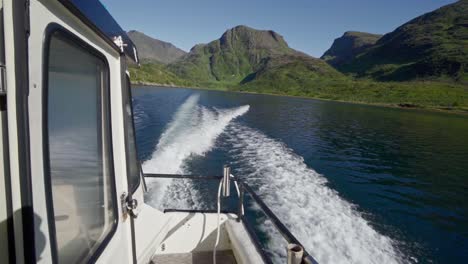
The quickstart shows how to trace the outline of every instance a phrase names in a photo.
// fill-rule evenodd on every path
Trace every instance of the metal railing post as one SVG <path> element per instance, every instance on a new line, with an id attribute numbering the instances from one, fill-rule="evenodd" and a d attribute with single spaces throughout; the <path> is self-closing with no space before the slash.
<path id="1" fill-rule="evenodd" d="M 239 223 L 244 215 L 244 188 L 242 182 L 240 182 L 239 187 L 238 207 L 238 216 L 237 220 Z"/>
<path id="2" fill-rule="evenodd" d="M 297 244 L 291 243 L 287 245 L 287 264 L 301 264 L 303 261 L 303 256 L 304 252 L 303 247 Z"/>
<path id="3" fill-rule="evenodd" d="M 230 167 L 225 165 L 223 168 L 223 177 L 222 192 L 222 196 L 225 197 L 229 197 L 230 195 Z"/>

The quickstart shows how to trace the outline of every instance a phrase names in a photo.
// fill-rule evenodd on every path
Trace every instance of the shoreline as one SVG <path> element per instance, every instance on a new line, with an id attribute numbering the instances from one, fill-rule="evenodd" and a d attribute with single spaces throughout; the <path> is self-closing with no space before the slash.
<path id="1" fill-rule="evenodd" d="M 170 88 L 181 88 L 197 90 L 217 91 L 224 92 L 229 92 L 245 94 L 252 94 L 265 95 L 286 97 L 306 99 L 317 100 L 321 101 L 334 102 L 371 106 L 382 107 L 405 110 L 417 111 L 437 113 L 456 114 L 454 115 L 467 116 L 468 114 L 468 110 L 448 109 L 427 107 L 417 106 L 419 105 L 411 106 L 407 106 L 407 107 L 394 104 L 384 103 L 374 103 L 355 101 L 337 100 L 321 98 L 304 96 L 286 95 L 281 94 L 265 93 L 242 91 L 230 90 L 226 89 L 206 88 L 185 86 L 166 84 L 153 83 L 147 82 L 131 82 L 132 86 L 134 85 L 151 87 L 150 86 Z"/>

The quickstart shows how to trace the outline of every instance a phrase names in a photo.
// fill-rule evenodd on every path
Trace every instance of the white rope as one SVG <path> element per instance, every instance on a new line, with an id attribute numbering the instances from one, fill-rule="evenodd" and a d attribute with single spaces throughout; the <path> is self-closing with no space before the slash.
<path id="1" fill-rule="evenodd" d="M 217 197 L 217 231 L 216 240 L 213 251 L 213 264 L 216 264 L 216 252 L 219 241 L 220 233 L 220 218 L 221 198 L 220 200 L 222 186 L 223 184 L 223 179 L 221 179 L 218 190 Z"/>

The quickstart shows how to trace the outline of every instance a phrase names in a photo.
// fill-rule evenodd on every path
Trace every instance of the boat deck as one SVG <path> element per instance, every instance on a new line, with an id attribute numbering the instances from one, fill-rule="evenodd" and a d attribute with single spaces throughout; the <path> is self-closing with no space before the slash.
<path id="1" fill-rule="evenodd" d="M 194 253 L 188 253 L 166 254 L 154 255 L 150 263 L 155 264 L 213 264 L 213 257 L 212 252 L 196 252 Z M 230 264 L 235 264 L 237 263 L 234 256 L 233 252 L 230 250 L 222 250 L 217 252 L 217 263 Z"/>

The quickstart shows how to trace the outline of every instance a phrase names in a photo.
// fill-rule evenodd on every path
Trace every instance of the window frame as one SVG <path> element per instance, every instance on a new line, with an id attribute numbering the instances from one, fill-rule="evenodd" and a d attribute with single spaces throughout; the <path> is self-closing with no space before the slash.
<path id="1" fill-rule="evenodd" d="M 123 104 L 122 105 L 124 113 L 124 123 L 125 145 L 126 157 L 128 190 L 130 195 L 133 195 L 139 188 L 142 182 L 142 175 L 141 164 L 139 160 L 138 154 L 138 150 L 136 138 L 136 134 L 134 118 L 133 101 L 131 87 L 131 81 L 129 75 L 127 74 L 126 63 L 125 64 L 121 62 L 124 66 L 125 70 L 122 70 L 122 100 Z M 137 164 L 133 164 L 138 168 L 138 182 L 135 186 L 131 186 L 130 177 L 135 177 L 135 175 L 130 175 L 130 166 L 133 166 L 129 163 L 132 162 L 129 156 L 129 144 L 133 144 L 127 140 L 130 140 L 128 128 L 128 122 L 131 122 L 133 133 L 133 141 L 134 149 L 136 157 L 135 157 Z M 130 108 L 131 114 L 131 118 L 125 113 L 126 109 L 126 104 L 127 100 Z M 124 60 L 125 58 L 120 57 Z"/>
<path id="2" fill-rule="evenodd" d="M 42 68 L 42 127 L 43 165 L 46 203 L 49 232 L 49 238 L 53 263 L 58 263 L 57 237 L 55 223 L 52 187 L 52 180 L 50 168 L 50 163 L 48 115 L 49 75 L 49 64 L 50 46 L 53 36 L 57 33 L 66 41 L 72 45 L 100 59 L 104 64 L 104 76 L 103 81 L 101 103 L 103 111 L 101 116 L 103 124 L 108 127 L 107 131 L 102 130 L 103 141 L 107 143 L 107 156 L 103 155 L 103 159 L 107 159 L 108 163 L 109 182 L 111 191 L 112 208 L 114 216 L 109 232 L 98 246 L 87 262 L 93 263 L 98 259 L 116 232 L 120 218 L 118 207 L 119 202 L 117 198 L 113 150 L 111 107 L 111 101 L 110 72 L 109 63 L 106 57 L 100 52 L 85 41 L 57 23 L 51 23 L 46 27 L 43 41 Z"/>

